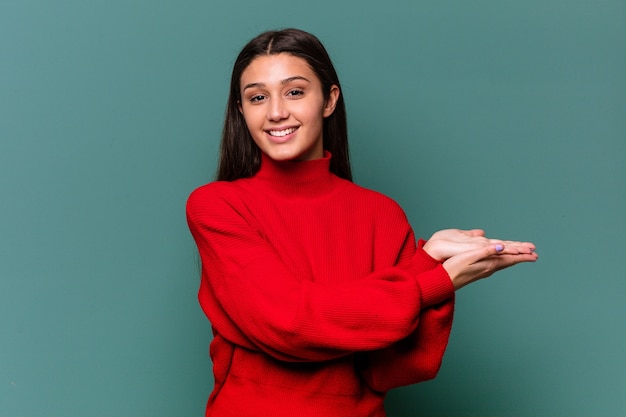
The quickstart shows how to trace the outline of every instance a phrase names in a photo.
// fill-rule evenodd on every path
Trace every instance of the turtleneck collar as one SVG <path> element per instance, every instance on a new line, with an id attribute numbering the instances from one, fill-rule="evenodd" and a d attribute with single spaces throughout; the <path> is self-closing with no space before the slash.
<path id="1" fill-rule="evenodd" d="M 338 178 L 330 172 L 330 165 L 331 155 L 328 151 L 324 151 L 324 156 L 318 159 L 306 161 L 277 161 L 273 160 L 264 153 L 261 154 L 261 166 L 259 171 L 251 178 L 255 180 L 261 181 L 269 188 L 287 196 L 294 197 L 321 196 L 332 191 L 332 184 Z"/>

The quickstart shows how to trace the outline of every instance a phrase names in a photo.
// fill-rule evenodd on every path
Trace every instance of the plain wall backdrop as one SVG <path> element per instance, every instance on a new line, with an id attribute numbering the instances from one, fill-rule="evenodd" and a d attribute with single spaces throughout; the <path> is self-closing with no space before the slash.
<path id="1" fill-rule="evenodd" d="M 404 207 L 418 236 L 427 237 L 440 228 L 484 228 L 490 235 L 536 242 L 540 258 L 537 264 L 519 266 L 459 291 L 450 345 L 438 379 L 389 393 L 389 416 L 626 416 L 626 272 L 623 243 L 626 226 L 626 5 L 622 0 L 337 1 L 299 2 L 288 1 L 0 0 L 0 417 L 72 417 L 201 416 L 213 383 L 209 358 L 210 326 L 197 304 L 199 261 L 183 215 L 186 198 L 194 188 L 213 179 L 232 63 L 246 40 L 271 28 L 298 27 L 315 33 L 327 46 L 341 78 L 348 111 L 355 182 L 390 195 Z"/>

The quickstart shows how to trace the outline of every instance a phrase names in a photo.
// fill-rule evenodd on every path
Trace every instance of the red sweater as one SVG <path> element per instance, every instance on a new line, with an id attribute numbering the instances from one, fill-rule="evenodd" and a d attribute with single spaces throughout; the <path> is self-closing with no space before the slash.
<path id="1" fill-rule="evenodd" d="M 264 156 L 260 170 L 254 177 L 230 182 L 213 182 L 192 192 L 187 205 L 188 224 L 199 250 L 203 268 L 198 300 L 213 326 L 214 338 L 210 347 L 215 384 L 207 405 L 206 416 L 261 417 L 384 416 L 383 399 L 389 389 L 430 379 L 438 372 L 449 335 L 453 312 L 454 289 L 444 268 L 416 244 L 413 232 L 402 209 L 389 198 L 339 178 L 329 172 L 329 154 L 325 158 L 306 162 L 275 162 Z"/>

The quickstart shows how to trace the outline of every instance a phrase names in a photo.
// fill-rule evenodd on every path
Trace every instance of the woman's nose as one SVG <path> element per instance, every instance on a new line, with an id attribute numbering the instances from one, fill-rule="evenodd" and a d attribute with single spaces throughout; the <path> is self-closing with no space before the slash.
<path id="1" fill-rule="evenodd" d="M 268 120 L 276 121 L 288 118 L 289 114 L 288 110 L 284 102 L 280 99 L 274 99 L 269 101 L 268 115 L 267 113 Z"/>

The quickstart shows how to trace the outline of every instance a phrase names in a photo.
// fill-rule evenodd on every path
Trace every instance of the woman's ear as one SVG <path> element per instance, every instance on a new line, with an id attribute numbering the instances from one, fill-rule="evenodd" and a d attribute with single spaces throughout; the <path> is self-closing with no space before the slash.
<path id="1" fill-rule="evenodd" d="M 333 84 L 330 89 L 329 96 L 325 103 L 323 114 L 323 118 L 329 117 L 334 111 L 340 95 L 341 94 L 340 90 L 338 86 Z"/>
<path id="2" fill-rule="evenodd" d="M 237 106 L 239 110 L 240 113 L 243 114 L 243 110 L 242 107 L 241 102 L 239 99 L 237 102 Z"/>

